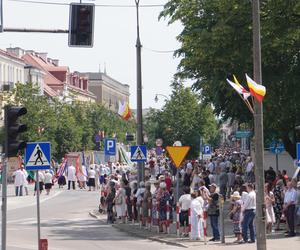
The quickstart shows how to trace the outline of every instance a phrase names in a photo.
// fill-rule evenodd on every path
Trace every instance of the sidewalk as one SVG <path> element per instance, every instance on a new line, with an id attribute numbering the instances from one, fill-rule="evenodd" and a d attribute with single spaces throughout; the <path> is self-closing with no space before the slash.
<path id="1" fill-rule="evenodd" d="M 233 243 L 236 238 L 232 235 L 226 235 L 225 242 L 227 243 L 223 244 L 220 242 L 209 242 L 210 237 L 207 238 L 207 242 L 201 241 L 193 241 L 188 238 L 177 237 L 175 233 L 176 231 L 176 226 L 174 222 L 170 230 L 171 234 L 161 234 L 157 233 L 156 227 L 153 227 L 151 231 L 146 228 L 140 228 L 139 224 L 127 223 L 129 224 L 112 224 L 113 227 L 132 236 L 139 238 L 146 239 L 184 248 L 194 248 L 199 247 L 208 248 L 212 250 L 217 249 L 223 248 L 234 249 L 240 249 L 241 247 L 246 250 L 258 249 L 257 248 L 256 244 L 239 244 Z M 298 249 L 300 245 L 300 237 L 286 238 L 280 233 L 268 235 L 267 244 L 267 249 L 275 250 L 279 250 L 283 249 L 287 247 L 294 249 Z M 96 210 L 90 212 L 91 216 L 101 221 L 102 223 L 106 223 L 106 215 L 102 215 Z"/>

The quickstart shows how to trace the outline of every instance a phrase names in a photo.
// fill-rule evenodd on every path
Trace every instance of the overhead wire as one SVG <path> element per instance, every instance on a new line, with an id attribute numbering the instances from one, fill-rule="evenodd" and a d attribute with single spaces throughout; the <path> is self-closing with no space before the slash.
<path id="1" fill-rule="evenodd" d="M 49 2 L 32 0 L 31 0 L 7 0 L 13 2 L 18 2 L 34 4 L 38 4 L 53 5 L 69 6 L 71 4 L 69 3 Z M 136 8 L 136 5 L 129 5 L 111 4 L 95 4 L 96 7 L 104 7 L 121 8 Z M 146 8 L 162 7 L 165 5 L 163 4 L 140 4 L 139 7 Z"/>

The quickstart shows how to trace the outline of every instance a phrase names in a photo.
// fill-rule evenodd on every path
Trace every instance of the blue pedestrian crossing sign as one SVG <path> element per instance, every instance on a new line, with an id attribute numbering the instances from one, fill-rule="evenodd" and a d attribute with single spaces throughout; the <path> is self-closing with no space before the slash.
<path id="1" fill-rule="evenodd" d="M 116 139 L 105 139 L 105 143 L 104 144 L 105 148 L 104 152 L 105 150 L 105 155 L 108 156 L 115 156 L 116 154 Z"/>
<path id="2" fill-rule="evenodd" d="M 26 170 L 32 171 L 39 170 L 45 170 L 50 169 L 51 153 L 50 146 L 50 142 L 30 142 L 32 143 L 27 143 L 26 147 L 25 156 L 25 166 Z"/>
<path id="3" fill-rule="evenodd" d="M 139 146 L 135 145 L 137 146 L 131 146 L 131 161 L 136 162 L 140 162 L 147 161 L 147 151 L 146 146 Z"/>
<path id="4" fill-rule="evenodd" d="M 300 169 L 300 143 L 297 143 L 297 165 Z"/>

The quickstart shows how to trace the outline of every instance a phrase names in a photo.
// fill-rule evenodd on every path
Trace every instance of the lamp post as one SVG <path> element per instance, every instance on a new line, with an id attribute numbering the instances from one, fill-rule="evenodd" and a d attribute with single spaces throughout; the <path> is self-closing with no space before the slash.
<path id="1" fill-rule="evenodd" d="M 140 0 L 135 0 L 136 7 L 137 29 L 136 51 L 136 66 L 137 88 L 137 129 L 136 133 L 137 145 L 142 145 L 143 143 L 143 134 L 142 113 L 142 83 L 141 62 L 141 49 L 142 47 L 140 39 L 139 24 L 139 6 Z M 138 182 L 139 182 L 143 181 L 144 177 L 144 164 L 143 162 L 139 162 L 137 163 L 138 171 Z"/>
<path id="2" fill-rule="evenodd" d="M 169 100 L 169 97 L 163 94 L 156 94 L 155 97 L 155 99 L 154 99 L 156 103 L 157 103 L 159 99 L 158 96 L 162 96 L 163 97 L 167 100 Z"/>

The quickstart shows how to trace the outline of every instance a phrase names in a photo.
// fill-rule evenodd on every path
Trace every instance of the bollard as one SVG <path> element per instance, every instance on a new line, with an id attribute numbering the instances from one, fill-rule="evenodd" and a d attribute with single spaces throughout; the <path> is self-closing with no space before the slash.
<path id="1" fill-rule="evenodd" d="M 166 220 L 167 218 L 166 223 L 167 234 L 171 233 L 170 232 L 169 223 L 170 225 L 170 208 L 169 201 L 167 201 L 166 206 Z"/>
<path id="2" fill-rule="evenodd" d="M 139 220 L 140 228 L 142 228 L 143 219 L 142 212 L 143 212 L 142 209 L 142 205 L 140 205 L 139 210 Z"/>
<path id="3" fill-rule="evenodd" d="M 221 232 L 221 243 L 225 243 L 225 225 L 224 218 L 225 220 L 224 215 L 224 200 L 223 196 L 220 196 L 220 204 L 219 202 L 220 208 L 220 216 Z"/>
<path id="4" fill-rule="evenodd" d="M 176 208 L 176 231 L 178 238 L 180 235 L 180 207 L 178 202 L 177 201 Z"/>
<path id="5" fill-rule="evenodd" d="M 188 211 L 188 216 L 189 226 L 188 224 L 189 232 L 189 238 L 191 238 L 191 208 L 189 208 Z"/>
<path id="6" fill-rule="evenodd" d="M 39 244 L 39 250 L 48 250 L 48 243 L 47 239 L 40 239 Z"/>
<path id="7" fill-rule="evenodd" d="M 160 226 L 159 211 L 159 205 L 157 204 L 156 216 L 157 220 L 157 233 L 161 232 L 160 231 Z"/>
<path id="8" fill-rule="evenodd" d="M 152 203 L 153 202 L 149 203 L 148 214 L 148 228 L 151 232 L 152 222 Z"/>
<path id="9" fill-rule="evenodd" d="M 204 239 L 204 243 L 206 246 L 207 242 L 207 220 L 208 216 L 207 211 L 204 211 L 203 214 L 203 223 Z"/>

